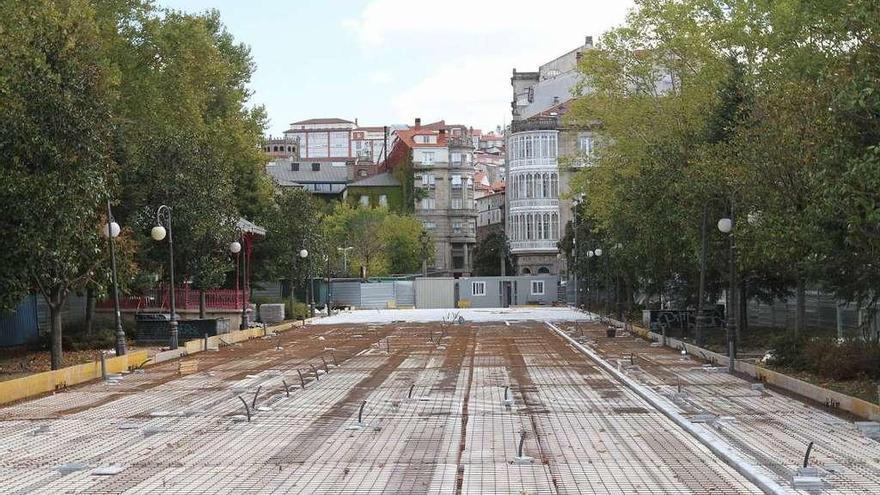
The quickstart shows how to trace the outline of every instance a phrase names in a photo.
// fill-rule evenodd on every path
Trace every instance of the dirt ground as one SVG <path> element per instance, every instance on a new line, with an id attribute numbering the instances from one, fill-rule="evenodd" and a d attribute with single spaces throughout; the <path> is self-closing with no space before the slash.
<path id="1" fill-rule="evenodd" d="M 51 370 L 51 360 L 49 350 L 31 346 L 18 346 L 14 347 L 0 348 L 0 382 L 33 374 Z M 100 350 L 90 349 L 89 350 L 69 351 L 64 352 L 64 366 L 70 366 L 100 360 Z M 129 350 L 156 350 L 159 348 L 144 346 L 129 346 Z"/>

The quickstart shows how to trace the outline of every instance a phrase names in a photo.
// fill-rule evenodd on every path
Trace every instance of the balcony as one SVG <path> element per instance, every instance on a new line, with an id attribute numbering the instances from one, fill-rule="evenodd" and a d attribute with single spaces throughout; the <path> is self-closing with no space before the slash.
<path id="1" fill-rule="evenodd" d="M 532 240 L 528 241 L 509 241 L 511 253 L 532 252 L 550 252 L 554 253 L 558 251 L 557 246 L 557 240 Z"/>
<path id="2" fill-rule="evenodd" d="M 511 122 L 511 132 L 513 133 L 529 131 L 548 130 L 558 130 L 561 125 L 561 119 L 557 116 L 544 116 L 540 117 L 534 117 L 524 120 Z"/>
<path id="3" fill-rule="evenodd" d="M 524 209 L 543 208 L 558 209 L 559 205 L 559 199 L 555 198 L 538 198 L 534 199 L 530 199 L 510 200 L 510 211 L 512 212 L 518 209 Z"/>

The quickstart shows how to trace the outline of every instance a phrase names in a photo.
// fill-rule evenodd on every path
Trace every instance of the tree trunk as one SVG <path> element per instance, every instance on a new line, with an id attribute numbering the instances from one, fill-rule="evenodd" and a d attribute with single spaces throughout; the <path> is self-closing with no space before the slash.
<path id="1" fill-rule="evenodd" d="M 738 330 L 740 335 L 745 334 L 748 330 L 748 302 L 747 285 L 744 281 L 739 287 L 740 295 L 738 303 L 739 303 L 739 321 Z"/>
<path id="2" fill-rule="evenodd" d="M 805 330 L 805 290 L 804 279 L 799 273 L 797 277 L 796 296 L 795 323 L 795 335 L 801 335 Z"/>
<path id="3" fill-rule="evenodd" d="M 91 336 L 93 333 L 95 304 L 95 293 L 93 287 L 88 287 L 86 290 L 85 319 L 85 334 Z"/>
<path id="4" fill-rule="evenodd" d="M 51 345 L 50 349 L 51 355 L 51 369 L 55 370 L 60 369 L 63 365 L 62 332 L 62 311 L 65 300 L 63 289 L 56 287 L 51 290 L 47 302 L 50 313 L 51 335 Z"/>
<path id="5" fill-rule="evenodd" d="M 206 301 L 206 294 L 204 290 L 200 288 L 199 293 L 199 319 L 205 319 Z"/>

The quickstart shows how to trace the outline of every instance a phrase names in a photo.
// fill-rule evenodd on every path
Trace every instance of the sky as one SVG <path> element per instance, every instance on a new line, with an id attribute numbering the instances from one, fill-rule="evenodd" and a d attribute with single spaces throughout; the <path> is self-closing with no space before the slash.
<path id="1" fill-rule="evenodd" d="M 366 125 L 410 124 L 419 116 L 424 123 L 441 119 L 489 131 L 510 121 L 511 70 L 536 71 L 539 65 L 580 46 L 588 34 L 597 41 L 610 28 L 622 23 L 633 0 L 323 0 L 156 0 L 163 7 L 195 12 L 216 8 L 230 33 L 239 41 L 249 45 L 257 69 L 249 86 L 254 93 L 250 103 L 265 105 L 270 119 L 267 134 L 280 135 L 291 122 L 318 117 L 340 117 Z"/>

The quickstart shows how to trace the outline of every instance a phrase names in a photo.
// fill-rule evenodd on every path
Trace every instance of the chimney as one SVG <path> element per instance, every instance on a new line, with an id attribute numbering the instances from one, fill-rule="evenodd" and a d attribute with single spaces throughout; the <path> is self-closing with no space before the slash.
<path id="1" fill-rule="evenodd" d="M 439 136 L 444 137 L 446 133 L 446 129 L 444 128 L 440 128 L 439 131 Z"/>
<path id="2" fill-rule="evenodd" d="M 593 37 L 591 36 L 586 36 L 585 39 L 585 46 L 588 47 L 593 47 Z"/>
<path id="3" fill-rule="evenodd" d="M 359 119 L 355 118 L 354 123 L 357 128 L 358 125 L 358 120 Z"/>
<path id="4" fill-rule="evenodd" d="M 421 119 L 417 117 L 416 119 L 415 117 L 415 129 L 419 129 L 421 125 Z"/>
<path id="5" fill-rule="evenodd" d="M 553 102 L 554 105 L 559 103 L 560 101 L 559 97 L 554 95 Z"/>

